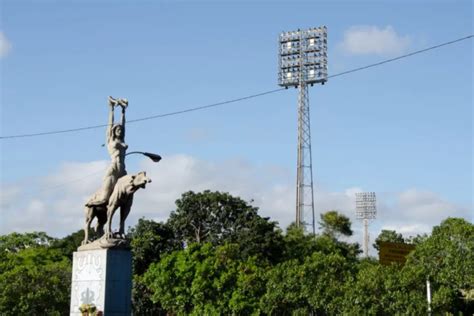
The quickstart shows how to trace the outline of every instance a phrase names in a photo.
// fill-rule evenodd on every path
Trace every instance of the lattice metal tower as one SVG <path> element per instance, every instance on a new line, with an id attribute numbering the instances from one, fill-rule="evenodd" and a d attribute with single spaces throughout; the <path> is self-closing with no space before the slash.
<path id="1" fill-rule="evenodd" d="M 368 227 L 369 219 L 375 219 L 377 210 L 376 209 L 376 197 L 375 192 L 365 192 L 361 193 L 356 193 L 356 218 L 363 220 L 364 227 L 363 248 L 364 257 L 368 257 L 369 237 Z"/>
<path id="2" fill-rule="evenodd" d="M 314 197 L 313 184 L 311 142 L 309 98 L 308 93 L 308 86 L 319 83 L 324 84 L 327 80 L 327 28 L 323 26 L 304 30 L 300 30 L 281 33 L 279 37 L 279 85 L 287 88 L 291 86 L 299 87 L 298 104 L 298 136 L 297 159 L 296 204 L 296 225 L 305 229 L 310 225 L 312 233 L 315 233 Z"/>

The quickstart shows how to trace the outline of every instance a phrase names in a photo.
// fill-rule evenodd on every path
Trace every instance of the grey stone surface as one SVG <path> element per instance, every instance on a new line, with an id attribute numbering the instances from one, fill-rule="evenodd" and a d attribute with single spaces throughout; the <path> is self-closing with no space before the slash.
<path id="1" fill-rule="evenodd" d="M 110 156 L 111 160 L 110 164 L 103 179 L 102 185 L 88 200 L 85 207 L 86 219 L 85 236 L 84 243 L 88 243 L 88 227 L 93 218 L 97 216 L 98 223 L 97 228 L 99 235 L 103 234 L 102 228 L 105 223 L 106 217 L 100 215 L 106 211 L 108 201 L 119 178 L 126 175 L 125 157 L 128 146 L 125 142 L 125 127 L 126 121 L 125 114 L 128 103 L 128 99 L 116 99 L 109 97 L 108 102 L 109 108 L 108 125 L 106 131 L 106 146 Z M 117 106 L 121 106 L 121 120 L 119 124 L 115 124 L 114 115 L 114 111 Z M 96 209 L 100 209 L 102 212 L 91 212 Z"/>
<path id="2" fill-rule="evenodd" d="M 130 249 L 130 240 L 125 238 L 107 238 L 106 236 L 102 236 L 101 238 L 83 245 L 79 246 L 77 250 L 80 251 L 88 250 L 101 249 L 113 248 L 120 249 Z"/>
<path id="3" fill-rule="evenodd" d="M 84 230 L 85 239 L 82 243 L 83 246 L 89 244 L 88 232 L 92 221 L 96 216 L 97 218 L 96 232 L 100 233 L 102 232 L 105 224 L 105 234 L 98 240 L 94 241 L 95 245 L 90 247 L 99 246 L 103 248 L 110 248 L 116 246 L 122 246 L 120 240 L 125 240 L 125 221 L 129 214 L 133 203 L 133 199 L 135 192 L 141 188 L 145 188 L 147 183 L 151 183 L 151 179 L 146 176 L 146 172 L 142 171 L 134 175 L 125 175 L 118 180 L 109 199 L 107 207 L 105 208 L 97 206 L 86 206 L 85 210 L 86 214 L 86 224 Z M 112 231 L 112 218 L 118 208 L 120 208 L 120 221 L 118 233 L 114 234 Z M 78 250 L 86 249 L 84 247 Z"/>
<path id="4" fill-rule="evenodd" d="M 147 178 L 145 172 L 140 172 L 134 175 L 127 175 L 125 164 L 126 151 L 128 146 L 125 142 L 125 128 L 126 120 L 125 115 L 128 104 L 128 99 L 116 99 L 109 96 L 108 102 L 109 106 L 109 116 L 106 134 L 106 139 L 107 149 L 111 158 L 111 162 L 104 177 L 102 185 L 89 199 L 86 203 L 84 211 L 85 215 L 84 238 L 82 245 L 86 245 L 93 241 L 89 239 L 89 230 L 94 219 L 97 221 L 95 228 L 97 238 L 105 237 L 107 239 L 124 239 L 125 235 L 124 231 L 125 220 L 130 212 L 133 201 L 133 195 L 140 188 L 144 188 L 151 180 Z M 111 228 L 112 218 L 115 212 L 120 207 L 120 223 L 118 236 L 114 236 Z M 105 242 L 101 241 L 95 243 L 95 245 L 87 246 L 88 249 L 100 247 L 105 248 L 110 248 L 114 246 L 115 241 Z M 115 124 L 115 107 L 121 107 L 121 123 Z M 150 158 L 157 162 L 162 158 L 158 155 L 154 155 Z M 150 153 L 132 152 L 133 153 L 140 153 L 150 155 Z"/>
<path id="5" fill-rule="evenodd" d="M 73 263 L 71 294 L 70 315 L 79 316 L 81 315 L 79 308 L 81 304 L 93 304 L 107 316 L 127 316 L 131 315 L 132 262 L 131 251 L 126 249 L 113 249 L 101 249 L 87 250 L 74 252 Z"/>

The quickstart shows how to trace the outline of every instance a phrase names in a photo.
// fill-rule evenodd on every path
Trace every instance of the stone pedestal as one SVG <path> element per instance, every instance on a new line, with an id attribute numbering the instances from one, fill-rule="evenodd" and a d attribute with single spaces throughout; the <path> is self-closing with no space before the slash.
<path id="1" fill-rule="evenodd" d="M 115 249 L 99 249 L 85 250 L 74 252 L 72 278 L 71 294 L 70 315 L 81 316 L 79 308 L 82 304 L 93 304 L 107 316 L 127 316 L 131 315 L 132 264 L 131 250 L 127 249 Z"/>

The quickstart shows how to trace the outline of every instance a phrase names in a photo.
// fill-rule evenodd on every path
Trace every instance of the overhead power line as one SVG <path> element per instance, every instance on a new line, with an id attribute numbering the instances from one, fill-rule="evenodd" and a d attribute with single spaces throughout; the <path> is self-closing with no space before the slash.
<path id="1" fill-rule="evenodd" d="M 260 93 L 238 98 L 220 102 L 186 109 L 178 111 L 171 112 L 150 116 L 145 117 L 137 119 L 127 120 L 127 124 L 137 122 L 159 118 L 177 115 L 185 113 L 190 112 L 201 110 L 209 108 L 241 101 L 248 99 L 254 98 L 284 90 L 284 88 L 280 88 L 278 89 L 272 90 Z M 49 135 L 56 134 L 74 132 L 105 127 L 109 124 L 100 124 L 91 126 L 60 130 L 26 134 L 13 135 L 5 136 L 0 136 L 0 139 L 22 138 L 29 137 Z"/>
<path id="2" fill-rule="evenodd" d="M 136 119 L 128 120 L 127 123 L 131 123 L 154 119 L 177 115 L 206 109 L 219 106 L 251 99 L 285 90 L 285 88 L 276 89 L 267 91 L 238 98 L 224 101 L 177 111 L 154 115 Z M 381 65 L 409 57 L 445 46 L 449 45 L 472 38 L 473 34 L 467 36 L 433 46 L 406 54 L 394 58 L 383 60 L 383 61 L 356 68 L 328 76 L 328 78 L 334 78 Z M 0 140 L 8 139 L 32 137 L 74 132 L 105 127 L 108 125 L 106 124 L 102 124 L 100 125 L 95 125 L 83 127 L 68 129 L 43 132 L 2 136 L 0 136 Z"/>
<path id="3" fill-rule="evenodd" d="M 328 78 L 332 78 L 340 76 L 359 71 L 367 69 L 373 67 L 379 66 L 383 64 L 391 62 L 405 58 L 432 50 L 445 46 L 449 45 L 474 37 L 474 35 L 471 34 L 471 35 L 461 38 L 440 44 L 420 50 L 416 51 L 403 55 L 389 59 L 376 63 L 361 67 L 346 71 L 333 75 L 328 76 Z"/>

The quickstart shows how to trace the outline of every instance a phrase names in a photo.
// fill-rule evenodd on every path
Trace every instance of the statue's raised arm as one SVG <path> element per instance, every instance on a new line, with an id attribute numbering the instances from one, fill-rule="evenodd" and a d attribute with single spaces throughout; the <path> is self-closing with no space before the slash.
<path id="1" fill-rule="evenodd" d="M 126 122 L 125 113 L 126 109 L 128 106 L 128 100 L 124 98 L 125 99 L 119 99 L 117 100 L 119 107 L 120 105 L 122 109 L 121 114 L 121 123 L 123 131 L 123 136 L 125 139 L 125 130 L 126 132 L 125 126 Z"/>
<path id="2" fill-rule="evenodd" d="M 108 143 L 111 137 L 112 137 L 114 124 L 114 109 L 118 102 L 117 100 L 110 96 L 108 98 L 109 112 L 108 121 L 108 125 L 106 131 L 106 143 Z"/>

